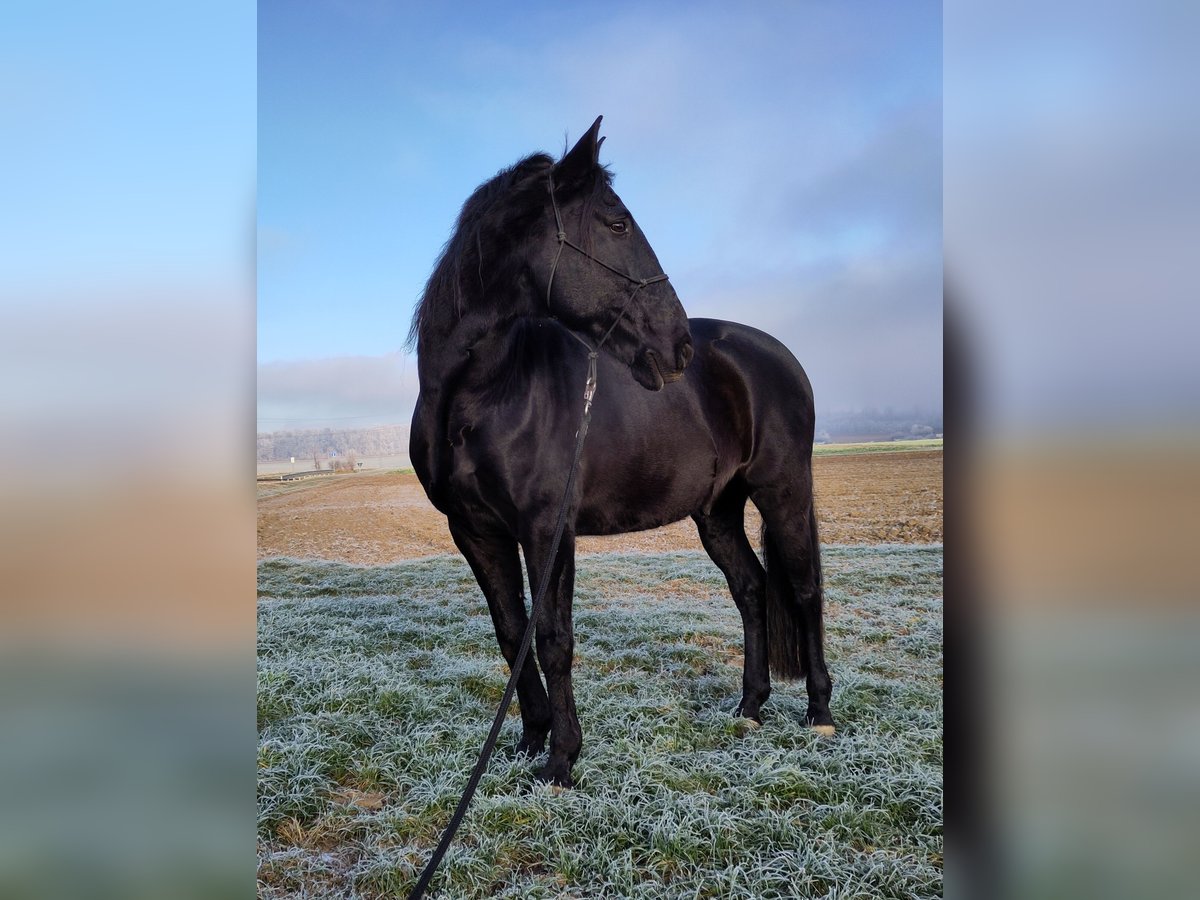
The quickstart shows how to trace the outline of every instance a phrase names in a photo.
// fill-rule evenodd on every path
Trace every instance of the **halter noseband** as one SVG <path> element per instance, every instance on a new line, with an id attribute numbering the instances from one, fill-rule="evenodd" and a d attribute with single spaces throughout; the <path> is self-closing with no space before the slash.
<path id="1" fill-rule="evenodd" d="M 556 237 L 558 245 L 550 273 L 547 289 L 547 307 L 551 309 L 551 291 L 556 271 L 564 246 L 570 247 L 588 259 L 632 283 L 634 287 L 615 318 L 594 349 L 582 338 L 568 328 L 568 332 L 588 348 L 594 361 L 595 354 L 609 338 L 641 289 L 651 284 L 667 281 L 669 276 L 664 273 L 647 278 L 636 278 L 596 257 L 567 238 L 556 198 L 552 173 L 548 177 L 548 187 L 557 230 Z"/>

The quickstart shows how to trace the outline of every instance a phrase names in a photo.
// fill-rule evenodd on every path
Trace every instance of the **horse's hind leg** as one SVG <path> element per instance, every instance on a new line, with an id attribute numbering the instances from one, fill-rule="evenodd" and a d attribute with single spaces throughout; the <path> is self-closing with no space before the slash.
<path id="1" fill-rule="evenodd" d="M 810 471 L 798 471 L 792 477 L 752 491 L 751 498 L 764 516 L 763 551 L 767 574 L 768 650 L 772 672 L 782 679 L 805 678 L 809 701 L 807 723 L 823 734 L 833 734 L 834 724 L 829 708 L 832 686 L 824 655 L 823 590 L 819 542 Z"/>
<path id="2" fill-rule="evenodd" d="M 771 690 L 767 655 L 766 584 L 765 573 L 747 538 L 744 526 L 744 513 L 747 495 L 735 488 L 731 488 L 718 499 L 711 514 L 694 516 L 702 543 L 710 556 L 726 577 L 734 601 L 742 616 L 745 637 L 744 652 L 743 695 L 735 714 L 760 722 L 760 707 L 768 698 Z"/>
<path id="3" fill-rule="evenodd" d="M 516 541 L 507 535 L 499 534 L 480 535 L 462 525 L 451 521 L 450 526 L 452 537 L 471 567 L 487 601 L 501 650 L 510 667 L 515 661 L 528 621 L 522 593 L 523 580 Z M 516 748 L 516 752 L 536 755 L 542 751 L 551 723 L 550 706 L 534 658 L 531 653 L 526 659 L 517 686 L 524 733 Z"/>

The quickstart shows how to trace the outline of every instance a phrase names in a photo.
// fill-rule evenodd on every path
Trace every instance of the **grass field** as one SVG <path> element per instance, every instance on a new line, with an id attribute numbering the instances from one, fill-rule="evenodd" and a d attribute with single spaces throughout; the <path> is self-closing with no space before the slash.
<path id="1" fill-rule="evenodd" d="M 813 449 L 813 456 L 822 456 L 921 450 L 943 450 L 944 438 L 939 438 L 909 440 L 845 443 L 817 444 Z"/>
<path id="2" fill-rule="evenodd" d="M 488 773 L 432 888 L 437 897 L 937 897 L 942 892 L 942 716 L 941 547 L 827 547 L 828 649 L 839 734 L 827 740 L 800 726 L 806 705 L 802 684 L 776 685 L 759 729 L 729 715 L 740 694 L 741 626 L 720 574 L 702 553 L 580 557 L 576 605 L 576 693 L 584 739 L 574 790 L 557 793 L 532 781 L 534 762 L 512 757 L 520 719 L 511 713 Z M 404 896 L 452 813 L 508 675 L 480 594 L 464 561 L 441 556 L 383 568 L 280 559 L 259 563 L 259 892 L 263 897 Z"/>

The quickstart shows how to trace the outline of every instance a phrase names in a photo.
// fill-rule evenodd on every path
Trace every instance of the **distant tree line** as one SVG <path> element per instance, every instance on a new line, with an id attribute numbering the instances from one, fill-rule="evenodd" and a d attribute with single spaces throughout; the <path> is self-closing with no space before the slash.
<path id="1" fill-rule="evenodd" d="M 929 437 L 943 432 L 943 411 L 927 411 L 913 408 L 901 410 L 885 407 L 823 414 L 819 413 L 816 429 L 818 440 L 835 441 L 850 439 L 869 440 L 882 440 L 918 437 Z"/>
<path id="2" fill-rule="evenodd" d="M 319 459 L 326 460 L 334 458 L 389 456 L 408 454 L 409 425 L 387 425 L 357 429 L 332 429 L 290 430 L 257 434 L 257 462 L 286 461 L 295 456 L 297 461 Z"/>
<path id="3" fill-rule="evenodd" d="M 386 425 L 355 429 L 333 429 L 283 430 L 257 434 L 257 462 L 287 461 L 293 456 L 299 461 L 346 459 L 353 454 L 356 458 L 403 455 L 408 453 L 409 425 Z M 818 441 L 861 440 L 885 440 L 906 437 L 927 437 L 943 432 L 942 411 L 933 412 L 910 408 L 901 410 L 886 407 L 819 414 L 816 428 Z"/>

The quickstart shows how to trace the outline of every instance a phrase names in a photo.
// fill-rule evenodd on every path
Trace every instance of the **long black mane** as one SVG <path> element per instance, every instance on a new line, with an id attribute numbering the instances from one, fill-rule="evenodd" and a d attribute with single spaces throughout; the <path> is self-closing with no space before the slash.
<path id="1" fill-rule="evenodd" d="M 414 314 L 407 340 L 408 346 L 419 348 L 423 341 L 440 331 L 447 331 L 470 310 L 479 311 L 491 305 L 498 321 L 505 315 L 504 302 L 518 288 L 524 259 L 514 249 L 528 238 L 530 230 L 545 212 L 548 195 L 547 176 L 556 163 L 547 153 L 534 153 L 481 184 L 464 203 L 452 233 L 439 255 Z M 556 194 L 561 205 L 582 194 L 585 200 L 579 216 L 583 220 L 611 185 L 612 173 L 606 167 L 596 166 L 588 179 L 571 184 L 556 185 Z"/>

